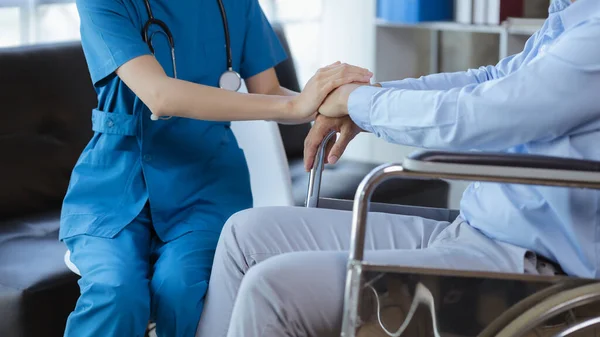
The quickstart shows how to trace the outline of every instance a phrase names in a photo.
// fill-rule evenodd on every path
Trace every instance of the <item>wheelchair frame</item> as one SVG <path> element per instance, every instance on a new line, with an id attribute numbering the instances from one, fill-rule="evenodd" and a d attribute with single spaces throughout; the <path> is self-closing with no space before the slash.
<path id="1" fill-rule="evenodd" d="M 600 162 L 525 155 L 495 155 L 474 153 L 428 152 L 414 153 L 401 164 L 387 164 L 379 166 L 367 175 L 358 187 L 352 206 L 352 231 L 345 290 L 342 328 L 341 337 L 355 337 L 361 323 L 359 315 L 363 278 L 366 271 L 386 271 L 408 273 L 437 273 L 450 276 L 459 275 L 479 277 L 548 281 L 556 284 L 530 297 L 524 299 L 484 329 L 478 336 L 483 337 L 521 337 L 530 329 L 550 318 L 580 306 L 600 300 L 600 284 L 595 280 L 590 280 L 559 277 L 533 276 L 434 270 L 369 264 L 363 260 L 367 218 L 369 210 L 410 215 L 417 213 L 421 216 L 425 210 L 430 216 L 425 217 L 440 220 L 450 220 L 458 215 L 458 211 L 370 203 L 373 192 L 385 181 L 396 178 L 462 180 L 593 189 L 600 189 Z M 326 145 L 337 133 L 331 132 L 322 142 L 317 152 L 315 164 L 310 174 L 306 206 L 350 210 L 350 201 L 320 199 L 319 195 Z M 600 311 L 597 315 L 562 330 L 554 336 L 567 336 L 600 323 Z"/>

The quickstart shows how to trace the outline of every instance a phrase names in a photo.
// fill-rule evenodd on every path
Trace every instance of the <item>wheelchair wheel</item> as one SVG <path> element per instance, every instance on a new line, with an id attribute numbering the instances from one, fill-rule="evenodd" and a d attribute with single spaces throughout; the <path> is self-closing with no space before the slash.
<path id="1" fill-rule="evenodd" d="M 502 329 L 532 307 L 552 296 L 568 290 L 588 284 L 593 281 L 582 279 L 570 279 L 570 280 L 558 283 L 552 286 L 542 290 L 530 296 L 525 298 L 511 307 L 511 308 L 498 317 L 485 328 L 477 337 L 494 337 Z"/>
<path id="2" fill-rule="evenodd" d="M 495 337 L 554 336 L 560 337 L 565 336 L 596 336 L 594 331 L 589 332 L 589 328 L 600 325 L 600 311 L 598 306 L 591 308 L 594 312 L 591 314 L 585 313 L 586 309 L 591 312 L 589 305 L 600 301 L 600 283 L 595 283 L 560 292 L 535 305 L 521 315 L 510 323 L 499 332 Z M 582 334 L 585 330 L 590 333 Z"/>

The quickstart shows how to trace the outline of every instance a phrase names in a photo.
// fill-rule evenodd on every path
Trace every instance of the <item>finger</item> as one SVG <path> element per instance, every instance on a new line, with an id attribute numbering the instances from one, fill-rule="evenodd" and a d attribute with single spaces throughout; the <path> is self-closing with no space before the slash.
<path id="1" fill-rule="evenodd" d="M 331 93 L 334 90 L 346 84 L 355 83 L 364 83 L 369 81 L 369 78 L 364 77 L 358 74 L 352 74 L 345 77 L 339 77 L 333 76 L 330 78 L 321 82 L 321 86 L 320 90 L 322 94 L 327 95 Z"/>
<path id="2" fill-rule="evenodd" d="M 339 61 L 337 61 L 333 63 L 323 67 L 319 69 L 318 69 L 317 73 L 319 73 L 323 72 L 327 70 L 335 67 L 341 65 L 341 62 Z"/>
<path id="3" fill-rule="evenodd" d="M 343 154 L 351 140 L 356 136 L 349 130 L 342 130 L 337 140 L 333 146 L 327 158 L 329 164 L 335 164 Z"/>
<path id="4" fill-rule="evenodd" d="M 313 167 L 318 148 L 322 141 L 325 137 L 327 133 L 325 128 L 321 127 L 319 123 L 315 123 L 315 124 L 310 130 L 305 140 L 304 152 L 304 156 L 305 170 L 310 171 Z"/>
<path id="5" fill-rule="evenodd" d="M 367 72 L 366 75 L 364 69 L 362 68 L 351 66 L 339 66 L 337 67 L 323 70 L 317 74 L 314 79 L 314 84 L 318 90 L 317 103 L 320 104 L 330 92 L 342 85 L 354 82 L 365 83 L 369 83 L 373 73 Z"/>
<path id="6" fill-rule="evenodd" d="M 333 73 L 343 73 L 341 74 L 350 73 L 360 73 L 360 74 L 372 76 L 374 74 L 368 70 L 368 69 L 352 65 L 350 65 L 343 63 L 344 64 L 339 64 L 326 69 L 326 74 L 329 75 Z"/>
<path id="7" fill-rule="evenodd" d="M 354 69 L 345 69 L 338 68 L 326 71 L 321 75 L 321 84 L 325 85 L 329 84 L 331 86 L 325 88 L 332 90 L 342 85 L 354 82 L 363 83 L 370 83 L 373 74 L 369 72 L 370 73 L 365 74 L 364 72 Z"/>
<path id="8" fill-rule="evenodd" d="M 336 135 L 332 137 L 329 141 L 326 146 L 325 151 L 324 157 L 325 163 L 329 163 L 329 161 L 328 159 L 332 149 L 333 148 L 336 141 L 337 135 L 336 133 Z M 334 131 L 330 129 L 326 134 L 327 134 L 331 131 Z M 334 164 L 333 162 L 332 164 Z"/>

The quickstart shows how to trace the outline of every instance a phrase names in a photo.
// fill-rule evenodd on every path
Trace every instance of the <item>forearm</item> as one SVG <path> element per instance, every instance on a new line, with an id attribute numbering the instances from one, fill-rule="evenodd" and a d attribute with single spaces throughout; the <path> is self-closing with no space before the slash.
<path id="1" fill-rule="evenodd" d="M 432 74 L 418 78 L 411 78 L 395 81 L 381 82 L 382 87 L 386 88 L 390 88 L 414 90 L 448 90 L 474 84 L 478 84 L 496 78 L 498 74 L 494 65 L 466 71 L 447 73 Z"/>
<path id="2" fill-rule="evenodd" d="M 152 112 L 160 116 L 173 116 L 214 121 L 263 120 L 271 120 L 284 119 L 290 107 L 291 98 L 283 96 L 283 92 L 277 95 L 246 94 L 229 91 L 166 77 L 159 86 L 157 107 Z"/>
<path id="3" fill-rule="evenodd" d="M 273 95 L 284 96 L 288 96 L 292 97 L 298 95 L 299 93 L 288 89 L 281 86 L 277 87 L 272 93 L 269 94 Z"/>
<path id="4" fill-rule="evenodd" d="M 600 123 L 600 115 L 597 109 L 597 99 L 593 92 L 580 88 L 594 88 L 600 85 L 600 72 L 583 62 L 570 64 L 557 57 L 549 56 L 501 79 L 448 90 L 415 90 L 359 88 L 353 92 L 348 103 L 350 115 L 361 128 L 366 129 L 391 142 L 418 147 L 453 150 L 472 150 L 500 151 L 522 144 L 533 142 L 546 142 L 584 127 L 593 128 Z M 556 79 L 569 79 L 569 81 L 556 81 Z"/>
<path id="5" fill-rule="evenodd" d="M 292 123 L 302 123 L 314 119 L 315 112 L 329 93 L 337 87 L 354 81 L 368 81 L 373 75 L 365 69 L 344 64 L 337 62 L 321 69 L 309 80 L 302 94 L 297 95 L 276 85 L 270 85 L 274 81 L 264 81 L 260 79 L 268 76 L 276 79 L 273 68 L 246 80 L 249 91 L 256 94 L 245 94 L 228 91 L 168 77 L 156 59 L 146 54 L 129 61 L 116 70 L 117 74 L 150 110 L 156 117 L 173 116 L 212 121 L 271 120 L 280 120 Z M 276 96 L 267 94 L 276 90 Z"/>
<path id="6" fill-rule="evenodd" d="M 225 90 L 168 77 L 154 57 L 150 56 L 143 56 L 130 60 L 117 70 L 117 74 L 150 110 L 154 114 L 158 116 L 173 116 L 212 121 L 264 120 L 284 119 L 289 114 L 292 103 L 291 97 L 244 94 Z"/>
<path id="7" fill-rule="evenodd" d="M 265 94 L 274 96 L 283 97 L 293 97 L 299 95 L 299 93 L 288 89 L 278 85 L 278 86 L 273 87 L 273 89 L 267 91 Z M 276 118 L 271 120 L 280 124 L 291 124 L 289 123 L 295 124 L 292 120 L 292 122 L 283 118 Z"/>

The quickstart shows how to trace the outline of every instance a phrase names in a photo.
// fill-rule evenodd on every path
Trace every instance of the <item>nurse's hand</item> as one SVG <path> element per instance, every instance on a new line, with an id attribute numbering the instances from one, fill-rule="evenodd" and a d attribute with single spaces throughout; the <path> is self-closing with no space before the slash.
<path id="1" fill-rule="evenodd" d="M 313 167 L 317 151 L 321 143 L 332 130 L 340 133 L 335 142 L 331 141 L 327 144 L 325 156 L 326 163 L 335 164 L 342 155 L 350 141 L 363 130 L 356 125 L 349 116 L 338 118 L 332 118 L 321 115 L 317 115 L 315 122 L 308 134 L 305 140 L 304 155 L 304 160 L 305 168 L 308 172 Z"/>
<path id="2" fill-rule="evenodd" d="M 326 67 L 322 68 L 309 80 L 301 94 L 295 97 L 291 102 L 288 118 L 297 121 L 305 121 L 314 119 L 318 109 L 328 95 L 334 90 L 342 85 L 355 82 L 364 83 L 369 83 L 373 74 L 366 69 L 337 62 Z"/>

